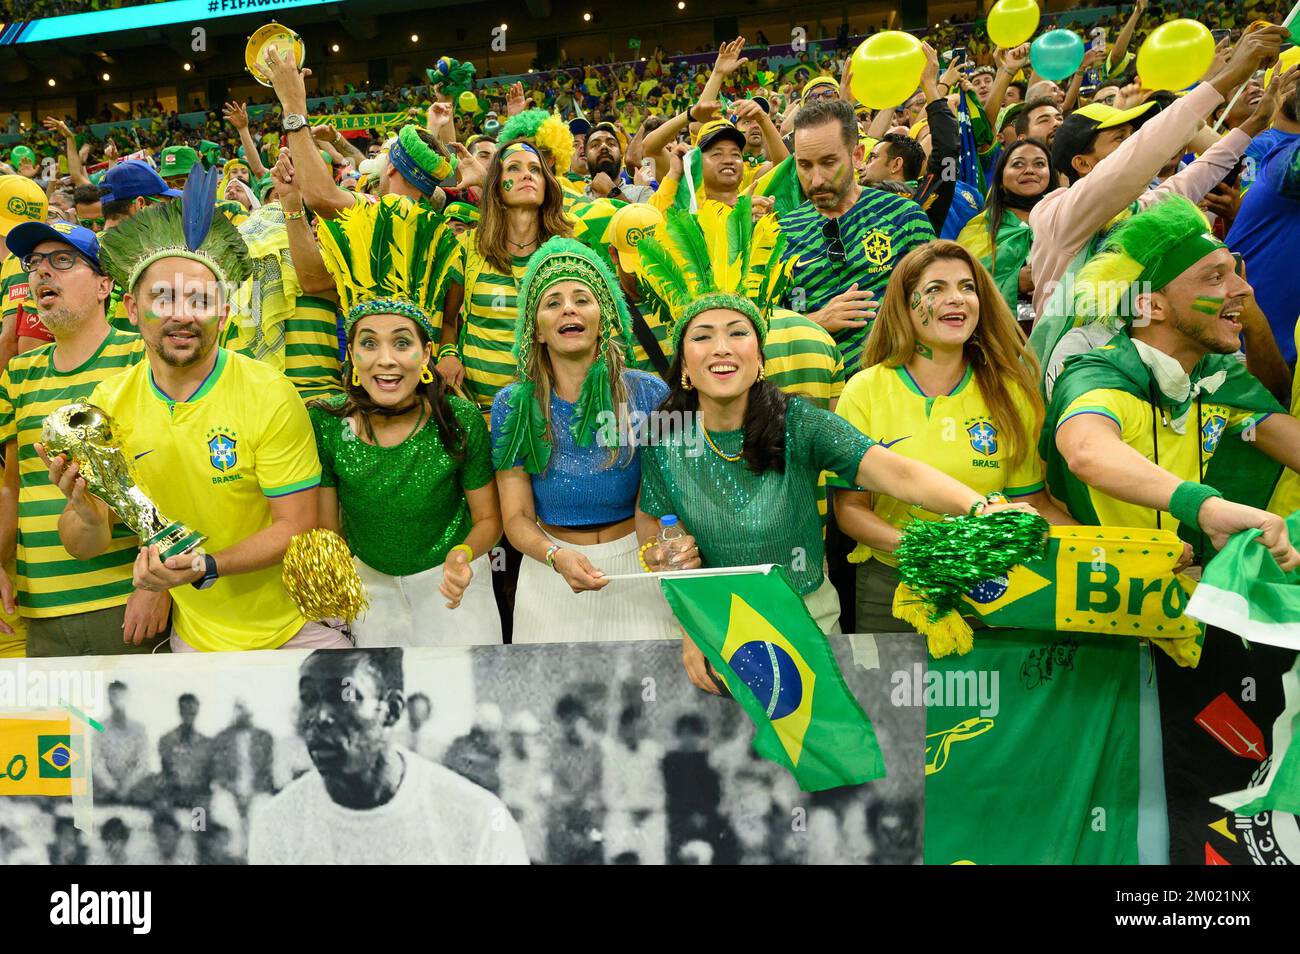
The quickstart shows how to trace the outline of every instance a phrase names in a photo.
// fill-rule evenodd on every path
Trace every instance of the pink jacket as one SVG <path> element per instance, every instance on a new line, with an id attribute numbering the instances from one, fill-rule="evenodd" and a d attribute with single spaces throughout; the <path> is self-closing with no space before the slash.
<path id="1" fill-rule="evenodd" d="M 1197 203 L 1227 175 L 1249 146 L 1252 138 L 1239 130 L 1232 130 L 1188 167 L 1150 191 L 1149 184 L 1168 161 L 1175 146 L 1190 141 L 1199 125 L 1224 99 L 1209 83 L 1202 83 L 1185 96 L 1150 120 L 1086 175 L 1067 188 L 1059 188 L 1043 198 L 1031 212 L 1029 222 L 1034 238 L 1029 260 L 1035 285 L 1033 296 L 1034 312 L 1040 312 L 1049 295 L 1085 242 L 1136 199 L 1143 208 L 1167 191 Z"/>

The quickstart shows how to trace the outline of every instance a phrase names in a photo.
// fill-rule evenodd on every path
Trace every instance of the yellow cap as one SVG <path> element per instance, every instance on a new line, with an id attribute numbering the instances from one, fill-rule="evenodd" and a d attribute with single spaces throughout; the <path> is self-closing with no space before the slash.
<path id="1" fill-rule="evenodd" d="M 45 192 L 32 180 L 24 176 L 16 175 L 2 175 L 0 179 L 0 236 L 7 236 L 11 229 L 24 222 L 32 221 L 41 222 L 45 221 L 48 208 L 48 201 Z"/>
<path id="2" fill-rule="evenodd" d="M 1300 46 L 1295 46 L 1281 53 L 1277 64 L 1266 71 L 1264 78 L 1264 86 L 1267 90 L 1274 77 L 1279 71 L 1285 72 L 1300 62 Z"/>
<path id="3" fill-rule="evenodd" d="M 633 203 L 622 207 L 613 215 L 606 232 L 607 241 L 618 251 L 620 268 L 628 273 L 638 272 L 640 268 L 640 258 L 637 248 L 639 241 L 665 222 L 663 214 L 655 207 L 645 203 Z"/>

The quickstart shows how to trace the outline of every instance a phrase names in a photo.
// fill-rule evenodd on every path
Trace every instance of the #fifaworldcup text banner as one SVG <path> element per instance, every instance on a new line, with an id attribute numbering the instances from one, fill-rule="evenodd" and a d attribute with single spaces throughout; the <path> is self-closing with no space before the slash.
<path id="1" fill-rule="evenodd" d="M 176 24 L 200 25 L 204 22 L 234 15 L 253 13 L 277 13 L 284 10 L 308 7 L 338 0 L 170 0 L 166 2 L 125 8 L 94 11 L 22 22 L 0 24 L 0 45 L 8 45 L 46 41 Z"/>

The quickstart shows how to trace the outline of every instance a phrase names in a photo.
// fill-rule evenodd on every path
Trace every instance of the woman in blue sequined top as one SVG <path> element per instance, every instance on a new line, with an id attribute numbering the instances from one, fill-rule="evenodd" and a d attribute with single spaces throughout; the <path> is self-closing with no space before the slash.
<path id="1" fill-rule="evenodd" d="M 491 415 L 493 453 L 507 539 L 524 555 L 515 596 L 513 641 L 532 642 L 662 638 L 679 635 L 654 580 L 608 580 L 608 576 L 641 572 L 634 518 L 641 476 L 639 446 L 645 435 L 640 425 L 667 395 L 667 388 L 656 376 L 624 368 L 629 320 L 614 273 L 589 248 L 573 240 L 555 238 L 536 252 L 520 286 L 520 310 L 516 346 L 519 380 L 497 393 Z"/>

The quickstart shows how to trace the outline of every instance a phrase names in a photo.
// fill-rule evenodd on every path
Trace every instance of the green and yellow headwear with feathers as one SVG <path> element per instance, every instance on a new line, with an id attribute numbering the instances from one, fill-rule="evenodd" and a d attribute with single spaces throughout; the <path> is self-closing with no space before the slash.
<path id="1" fill-rule="evenodd" d="M 770 214 L 753 223 L 750 196 L 741 196 L 730 210 L 720 205 L 702 210 L 697 217 L 677 208 L 666 213 L 665 222 L 640 241 L 637 247 L 640 263 L 638 274 L 647 303 L 664 309 L 672 318 L 671 341 L 676 353 L 686 326 L 696 316 L 707 310 L 725 308 L 744 314 L 754 325 L 760 339 L 764 343 L 772 310 L 784 291 L 790 277 L 790 264 L 780 261 L 785 242 L 774 215 Z"/>
<path id="2" fill-rule="evenodd" d="M 566 122 L 557 115 L 543 109 L 529 109 L 509 118 L 502 127 L 497 137 L 497 142 L 505 144 L 515 140 L 525 140 L 537 147 L 546 150 L 554 162 L 556 175 L 562 175 L 569 171 L 575 150 L 574 138 Z"/>
<path id="3" fill-rule="evenodd" d="M 171 203 L 150 206 L 103 233 L 100 244 L 100 259 L 105 270 L 124 291 L 133 294 L 142 275 L 152 264 L 167 258 L 183 258 L 201 263 L 210 270 L 229 295 L 231 289 L 251 274 L 252 265 L 248 250 L 236 227 L 223 215 L 218 215 L 215 200 L 219 172 L 195 167 L 187 179 L 181 198 Z"/>
<path id="4" fill-rule="evenodd" d="M 585 377 L 570 428 L 577 446 L 618 446 L 605 443 L 610 430 L 599 425 L 615 413 L 609 365 L 612 352 L 630 353 L 631 318 L 617 279 L 610 267 L 589 247 L 571 238 L 553 237 L 534 253 L 519 287 L 519 312 L 514 351 L 519 377 L 508 398 L 506 416 L 501 427 L 501 438 L 493 454 L 496 469 L 510 469 L 521 457 L 527 473 L 543 473 L 549 461 L 553 446 L 546 436 L 547 418 L 540 401 L 549 401 L 549 395 L 537 395 L 536 384 L 529 376 L 532 352 L 536 346 L 537 310 L 546 290 L 564 281 L 577 281 L 592 290 L 601 311 L 596 360 Z"/>
<path id="5" fill-rule="evenodd" d="M 347 332 L 364 315 L 384 313 L 406 314 L 421 325 L 432 341 L 438 341 L 440 322 L 433 317 L 440 314 L 447 276 L 457 251 L 457 238 L 442 216 L 426 205 L 391 193 L 374 202 L 360 201 L 331 220 L 321 220 L 318 237 L 324 263 L 335 281 Z"/>
<path id="6" fill-rule="evenodd" d="M 1123 221 L 1108 236 L 1099 253 L 1079 270 L 1074 285 L 1075 315 L 1082 324 L 1118 320 L 1130 324 L 1137 313 L 1134 300 L 1136 294 L 1161 290 L 1203 258 L 1226 246 L 1212 234 L 1208 221 L 1197 206 L 1181 196 L 1169 195 Z"/>

